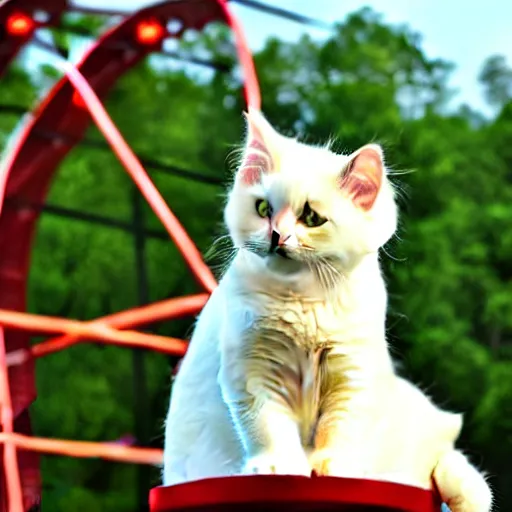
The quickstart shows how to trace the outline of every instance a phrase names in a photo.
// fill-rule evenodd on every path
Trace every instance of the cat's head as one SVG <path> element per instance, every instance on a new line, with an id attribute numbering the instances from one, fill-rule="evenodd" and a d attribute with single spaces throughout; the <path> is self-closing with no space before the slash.
<path id="1" fill-rule="evenodd" d="M 279 134 L 268 122 L 260 112 L 250 109 L 246 116 L 248 129 L 247 139 L 225 210 L 225 221 L 236 247 L 257 254 L 270 268 L 286 270 L 314 267 L 323 262 L 333 262 L 339 267 L 349 268 L 366 254 L 374 253 L 393 236 L 397 223 L 397 211 L 393 189 L 387 178 L 382 149 L 376 144 L 367 144 L 348 156 L 335 154 L 326 147 L 310 146 Z"/>

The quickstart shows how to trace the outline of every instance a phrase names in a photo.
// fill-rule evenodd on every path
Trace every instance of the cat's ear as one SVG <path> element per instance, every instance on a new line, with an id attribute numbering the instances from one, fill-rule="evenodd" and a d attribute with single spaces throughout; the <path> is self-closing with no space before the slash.
<path id="1" fill-rule="evenodd" d="M 259 182 L 263 174 L 271 172 L 274 168 L 274 162 L 272 156 L 272 143 L 271 141 L 274 131 L 272 127 L 264 117 L 261 112 L 250 107 L 248 112 L 244 113 L 247 124 L 247 137 L 241 164 L 238 173 L 239 178 L 245 185 L 252 185 Z"/>
<path id="2" fill-rule="evenodd" d="M 369 144 L 359 149 L 350 156 L 339 181 L 341 190 L 352 200 L 356 207 L 366 211 L 371 209 L 376 199 L 382 184 L 385 171 L 383 153 L 382 148 L 376 144 Z"/>

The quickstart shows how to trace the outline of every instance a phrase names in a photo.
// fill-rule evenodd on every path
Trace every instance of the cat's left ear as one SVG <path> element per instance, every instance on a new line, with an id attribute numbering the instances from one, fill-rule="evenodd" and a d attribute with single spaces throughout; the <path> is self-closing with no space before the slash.
<path id="1" fill-rule="evenodd" d="M 244 113 L 247 124 L 247 138 L 243 156 L 238 175 L 244 184 L 251 185 L 260 181 L 263 174 L 269 173 L 274 169 L 275 163 L 272 156 L 272 138 L 275 132 L 270 123 L 266 120 L 261 112 L 250 107 L 248 112 Z"/>
<path id="2" fill-rule="evenodd" d="M 369 144 L 364 146 L 352 154 L 349 159 L 339 180 L 341 190 L 352 200 L 355 206 L 365 211 L 371 210 L 381 187 L 385 171 L 383 152 L 381 147 L 376 144 Z"/>

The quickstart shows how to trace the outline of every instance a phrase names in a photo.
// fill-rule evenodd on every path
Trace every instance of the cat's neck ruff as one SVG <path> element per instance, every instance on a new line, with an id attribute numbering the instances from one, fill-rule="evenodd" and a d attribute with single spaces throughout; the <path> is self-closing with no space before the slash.
<path id="1" fill-rule="evenodd" d="M 330 303 L 331 306 L 346 309 L 359 308 L 364 305 L 372 310 L 385 311 L 387 301 L 385 288 L 380 269 L 377 253 L 368 254 L 360 259 L 357 265 L 349 270 L 341 269 L 339 278 L 336 286 L 326 291 L 313 272 L 306 268 L 301 269 L 295 272 L 281 273 L 272 270 L 264 259 L 246 250 L 241 250 L 232 262 L 229 274 L 235 279 L 238 291 L 244 294 L 250 294 L 254 293 L 272 296 L 274 299 L 293 302 L 297 301 L 304 302 Z"/>
<path id="2" fill-rule="evenodd" d="M 385 326 L 387 303 L 387 297 L 384 281 L 381 275 L 377 254 L 362 258 L 359 264 L 349 272 L 340 283 L 338 293 L 327 296 L 315 280 L 313 275 L 306 272 L 295 277 L 277 275 L 266 267 L 264 260 L 246 251 L 240 251 L 233 261 L 221 286 L 226 296 L 226 304 L 229 312 L 239 308 L 248 313 L 248 319 L 258 318 L 277 331 L 284 330 L 293 339 L 299 339 L 305 332 L 312 343 L 320 345 L 327 343 L 330 347 L 333 339 L 338 353 L 350 355 L 352 359 L 359 358 L 372 375 L 391 374 L 392 362 L 387 349 Z"/>

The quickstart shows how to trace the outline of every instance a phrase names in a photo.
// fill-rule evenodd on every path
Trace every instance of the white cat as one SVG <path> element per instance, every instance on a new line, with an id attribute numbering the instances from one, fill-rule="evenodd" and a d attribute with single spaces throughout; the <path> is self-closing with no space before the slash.
<path id="1" fill-rule="evenodd" d="M 398 218 L 393 189 L 386 175 L 381 147 L 370 143 L 349 156 L 333 154 L 328 147 L 312 147 L 277 133 L 259 111 L 249 110 L 247 143 L 225 210 L 225 221 L 238 252 L 200 315 L 189 348 L 173 386 L 165 437 L 163 484 L 168 485 L 202 478 L 235 474 L 268 473 L 310 475 L 312 469 L 322 475 L 381 478 L 432 488 L 432 477 L 454 512 L 489 512 L 492 496 L 484 479 L 453 446 L 461 428 L 461 416 L 439 410 L 419 390 L 395 374 L 385 339 L 386 291 L 379 264 L 378 251 L 394 234 Z"/>

